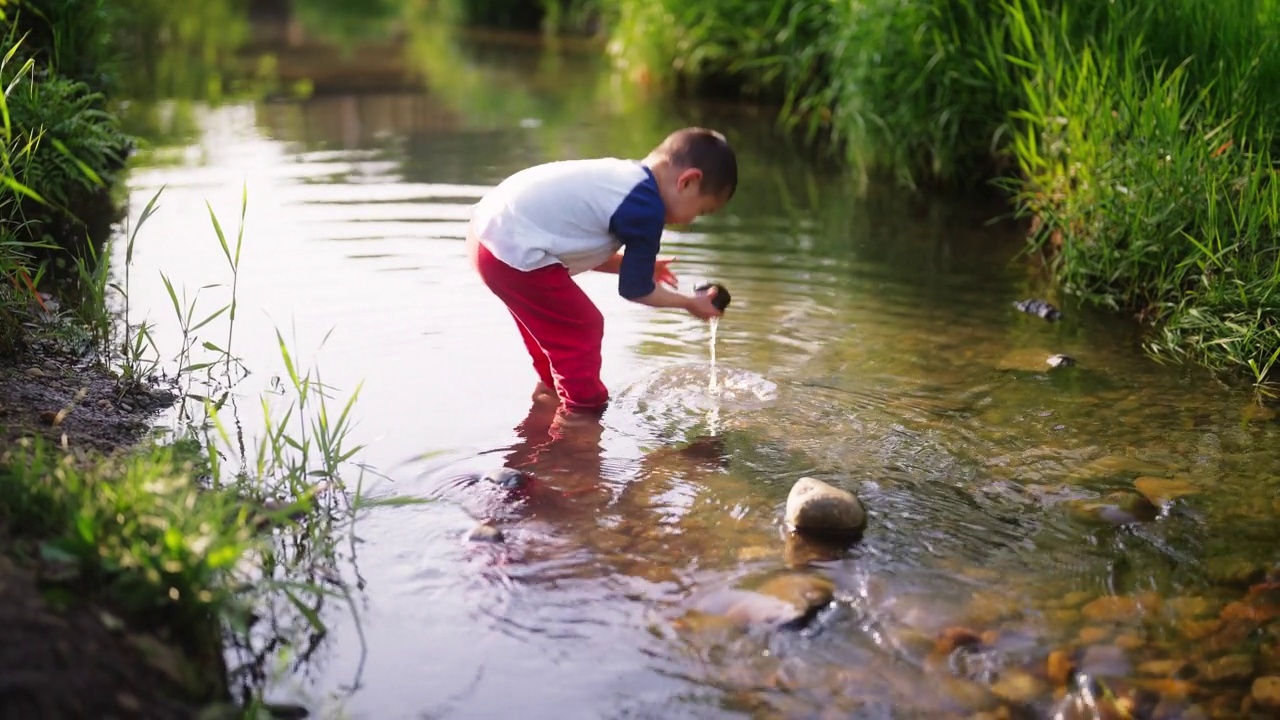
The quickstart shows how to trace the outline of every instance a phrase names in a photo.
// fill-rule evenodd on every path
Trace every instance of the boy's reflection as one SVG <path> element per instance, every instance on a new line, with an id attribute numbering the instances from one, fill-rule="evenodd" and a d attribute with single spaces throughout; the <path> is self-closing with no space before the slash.
<path id="1" fill-rule="evenodd" d="M 574 506 L 604 504 L 609 501 L 608 486 L 602 482 L 603 424 L 599 414 L 567 413 L 553 400 L 535 398 L 526 417 L 515 427 L 517 439 L 504 455 L 505 467 L 520 471 L 530 478 L 531 485 L 528 489 L 529 510 L 541 516 L 569 502 Z"/>

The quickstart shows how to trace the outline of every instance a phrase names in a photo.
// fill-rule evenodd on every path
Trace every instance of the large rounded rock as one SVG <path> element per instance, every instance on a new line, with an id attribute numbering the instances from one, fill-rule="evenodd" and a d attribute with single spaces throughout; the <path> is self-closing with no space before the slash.
<path id="1" fill-rule="evenodd" d="M 849 492 L 810 477 L 802 477 L 791 488 L 786 507 L 786 523 L 789 531 L 821 537 L 845 540 L 854 540 L 860 536 L 866 524 L 866 512 L 856 496 Z"/>

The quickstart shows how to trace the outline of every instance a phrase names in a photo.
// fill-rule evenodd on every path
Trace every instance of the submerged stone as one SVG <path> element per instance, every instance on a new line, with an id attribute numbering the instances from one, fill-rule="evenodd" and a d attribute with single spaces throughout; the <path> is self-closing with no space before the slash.
<path id="1" fill-rule="evenodd" d="M 1252 686 L 1251 696 L 1255 703 L 1263 709 L 1280 712 L 1280 676 L 1257 677 Z"/>
<path id="2" fill-rule="evenodd" d="M 800 629 L 808 625 L 820 610 L 830 604 L 834 598 L 835 585 L 825 578 L 807 573 L 787 573 L 770 579 L 753 590 L 733 588 L 709 592 L 694 601 L 694 609 L 699 612 L 725 618 L 740 626 L 759 626 L 778 629 Z"/>
<path id="3" fill-rule="evenodd" d="M 1144 476 L 1135 479 L 1134 484 L 1136 489 L 1153 504 L 1162 505 L 1180 497 L 1197 493 L 1198 489 L 1193 485 L 1185 480 L 1171 479 Z"/>
<path id="4" fill-rule="evenodd" d="M 1085 605 L 1081 610 L 1082 615 L 1091 622 L 1125 622 L 1140 619 L 1146 609 L 1143 604 L 1138 598 L 1131 596 L 1102 596 Z"/>
<path id="5" fill-rule="evenodd" d="M 992 684 L 992 692 L 998 697 L 1009 702 L 1020 704 L 1029 704 L 1039 699 L 1049 691 L 1047 685 L 1037 677 L 1024 670 L 1013 668 L 1001 672 L 999 678 Z"/>
<path id="6" fill-rule="evenodd" d="M 1049 654 L 1046 660 L 1046 676 L 1056 689 L 1066 686 L 1074 673 L 1075 667 L 1068 652 L 1064 650 L 1055 650 Z"/>
<path id="7" fill-rule="evenodd" d="M 1198 668 L 1198 679 L 1210 683 L 1222 683 L 1235 682 L 1247 680 L 1253 676 L 1255 666 L 1253 657 L 1245 654 L 1232 654 L 1201 663 Z"/>
<path id="8" fill-rule="evenodd" d="M 1039 348 L 1017 348 L 1008 352 L 997 361 L 996 368 L 1003 371 L 1017 371 L 1031 373 L 1041 373 L 1049 363 L 1049 358 L 1053 357 L 1052 352 Z"/>
<path id="9" fill-rule="evenodd" d="M 802 477 L 792 487 L 786 504 L 786 524 L 790 531 L 826 538 L 852 541 L 859 538 L 866 524 L 866 513 L 859 499 L 850 492 L 810 477 Z"/>
<path id="10" fill-rule="evenodd" d="M 1142 495 L 1126 492 L 1114 492 L 1096 500 L 1074 501 L 1070 505 L 1082 519 L 1113 525 L 1127 525 L 1153 521 L 1158 517 L 1160 511 L 1152 502 Z"/>
<path id="11" fill-rule="evenodd" d="M 1207 618 L 1219 611 L 1219 603 L 1214 602 L 1206 597 L 1172 597 L 1165 601 L 1165 610 L 1171 615 L 1181 619 Z"/>
<path id="12" fill-rule="evenodd" d="M 471 542 L 496 543 L 501 543 L 505 541 L 505 537 L 501 529 L 487 523 L 482 523 L 471 529 L 466 535 L 466 539 Z"/>
<path id="13" fill-rule="evenodd" d="M 1059 321 L 1062 317 L 1062 313 L 1050 303 L 1041 299 L 1025 299 L 1014 303 L 1014 307 L 1019 311 L 1039 317 L 1047 321 L 1052 322 Z"/>
<path id="14" fill-rule="evenodd" d="M 1228 556 L 1213 559 L 1207 563 L 1206 571 L 1210 580 L 1219 585 L 1246 586 L 1261 581 L 1265 576 L 1266 570 L 1260 563 L 1248 557 L 1242 556 Z"/>
<path id="15" fill-rule="evenodd" d="M 784 558 L 787 565 L 795 570 L 808 566 L 813 563 L 834 561 L 847 554 L 848 550 L 847 543 L 832 541 L 819 537 L 812 537 L 789 532 L 786 535 L 784 547 Z"/>
<path id="16" fill-rule="evenodd" d="M 1052 368 L 1062 368 L 1075 366 L 1077 362 L 1075 358 L 1071 356 L 1063 354 L 1056 354 L 1049 357 L 1045 362 Z"/>
<path id="17" fill-rule="evenodd" d="M 486 472 L 481 479 L 507 490 L 517 490 L 525 488 L 532 483 L 532 477 L 516 469 L 505 467 L 501 467 Z"/>
<path id="18" fill-rule="evenodd" d="M 1079 670 L 1091 676 L 1122 677 L 1130 674 L 1132 666 L 1125 651 L 1118 647 L 1111 645 L 1094 645 L 1085 650 L 1079 662 Z"/>

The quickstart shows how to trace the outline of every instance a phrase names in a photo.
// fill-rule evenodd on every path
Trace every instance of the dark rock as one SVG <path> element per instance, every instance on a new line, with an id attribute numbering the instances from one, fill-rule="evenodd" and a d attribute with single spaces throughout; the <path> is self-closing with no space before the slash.
<path id="1" fill-rule="evenodd" d="M 486 472 L 481 479 L 507 490 L 518 490 L 528 487 L 532 482 L 532 478 L 524 472 L 510 468 L 502 467 Z"/>
<path id="2" fill-rule="evenodd" d="M 1047 321 L 1052 322 L 1059 321 L 1062 317 L 1062 313 L 1052 305 L 1044 300 L 1036 299 L 1026 299 L 1014 303 L 1014 307 L 1022 312 L 1035 315 Z"/>
<path id="3" fill-rule="evenodd" d="M 695 292 L 700 294 L 705 292 L 714 287 L 716 291 L 715 295 L 712 300 L 712 305 L 723 313 L 729 305 L 731 300 L 730 292 L 721 284 L 717 283 L 705 283 L 695 287 Z"/>

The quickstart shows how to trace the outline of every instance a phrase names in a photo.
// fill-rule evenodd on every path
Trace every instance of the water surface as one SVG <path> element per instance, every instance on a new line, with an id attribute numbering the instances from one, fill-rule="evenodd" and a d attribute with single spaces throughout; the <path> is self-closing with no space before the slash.
<path id="1" fill-rule="evenodd" d="M 892 186 L 855 187 L 776 133 L 765 110 L 651 102 L 615 82 L 589 55 L 485 44 L 457 47 L 449 77 L 411 42 L 408 62 L 441 79 L 426 89 L 399 81 L 290 99 L 195 106 L 190 140 L 146 154 L 129 178 L 133 219 L 162 186 L 161 209 L 141 233 L 131 277 L 133 317 L 152 319 L 160 348 L 176 348 L 182 338 L 158 273 L 188 291 L 231 280 L 204 205 L 234 234 L 242 189 L 248 198 L 233 350 L 253 373 L 237 388 L 247 435 L 261 429 L 252 400 L 283 372 L 275 330 L 344 397 L 362 383 L 353 440 L 368 444 L 362 459 L 387 477 L 375 487 L 437 502 L 374 511 L 358 525 L 363 645 L 347 612 L 331 609 L 328 636 L 314 657 L 272 688 L 272 697 L 304 703 L 321 715 L 373 718 L 963 717 L 1007 703 L 1046 715 L 1054 700 L 1045 657 L 1059 648 L 1112 659 L 1089 672 L 1118 682 L 1173 679 L 1136 670 L 1144 662 L 1174 658 L 1197 664 L 1240 651 L 1256 658 L 1250 677 L 1197 683 L 1188 701 L 1158 684 L 1171 708 L 1217 703 L 1238 713 L 1252 676 L 1275 670 L 1273 615 L 1257 621 L 1237 644 L 1206 650 L 1185 623 L 1214 616 L 1277 561 L 1277 423 L 1247 419 L 1249 398 L 1190 370 L 1154 364 L 1141 353 L 1134 327 L 1057 299 L 1067 316 L 1053 324 L 1014 311 L 1012 301 L 1049 292 L 1020 258 L 1021 234 L 988 202 L 909 197 Z M 627 304 L 605 274 L 580 278 L 607 318 L 603 375 L 615 398 L 601 422 L 557 428 L 528 401 L 536 380 L 508 314 L 471 273 L 462 244 L 468 206 L 508 174 L 536 161 L 601 155 L 640 157 L 669 130 L 694 122 L 723 128 L 739 150 L 743 184 L 724 213 L 669 232 L 663 243 L 685 288 L 713 279 L 732 289 L 734 303 L 718 327 L 716 394 L 709 389 L 709 326 L 688 316 Z M 797 565 L 778 527 L 790 483 L 807 473 L 856 491 L 871 512 L 867 536 L 846 554 L 799 567 L 835 581 L 838 597 L 805 632 L 742 632 L 680 620 L 695 593 L 752 582 Z M 1133 494 L 1138 477 L 1177 482 L 1188 493 L 1162 505 L 1156 519 L 1118 526 L 1079 504 L 1118 491 Z M 504 464 L 524 466 L 543 480 L 537 498 L 507 506 L 457 479 Z M 935 639 L 956 626 L 988 634 L 981 651 L 939 654 Z M 469 544 L 462 536 L 485 515 L 503 518 L 509 542 L 500 546 Z M 1099 616 L 1095 597 L 1136 598 L 1132 610 Z M 1057 352 L 1074 356 L 1077 366 L 1050 372 L 1044 359 Z M 227 297 L 227 287 L 206 287 L 200 297 L 213 308 Z M 1156 600 L 1205 598 L 1205 607 Z"/>

